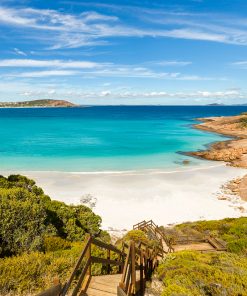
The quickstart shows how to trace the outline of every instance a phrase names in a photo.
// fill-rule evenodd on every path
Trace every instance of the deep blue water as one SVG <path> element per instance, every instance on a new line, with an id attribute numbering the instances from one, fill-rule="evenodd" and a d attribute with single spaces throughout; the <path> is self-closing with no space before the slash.
<path id="1" fill-rule="evenodd" d="M 178 153 L 178 151 L 189 151 L 201 149 L 209 143 L 223 139 L 218 135 L 193 129 L 191 125 L 195 122 L 194 118 L 201 117 L 234 115 L 247 111 L 247 106 L 96 106 L 84 108 L 42 108 L 0 109 L 0 170 L 48 170 L 71 171 L 90 171 L 123 170 L 147 168 L 152 169 L 182 166 L 181 162 L 189 157 Z M 191 165 L 198 165 L 202 161 L 191 158 Z"/>

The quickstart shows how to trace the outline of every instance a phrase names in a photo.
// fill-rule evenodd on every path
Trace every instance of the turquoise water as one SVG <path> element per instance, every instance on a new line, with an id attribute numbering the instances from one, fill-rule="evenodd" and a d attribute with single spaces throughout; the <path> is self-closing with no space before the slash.
<path id="1" fill-rule="evenodd" d="M 190 127 L 194 123 L 194 118 L 206 116 L 231 115 L 247 111 L 247 107 L 236 106 L 232 107 L 209 107 L 141 106 L 132 107 L 128 106 L 107 106 L 85 108 L 72 108 L 0 109 L 0 137 L 1 141 L 0 152 L 0 170 L 41 170 L 64 171 L 96 171 L 148 169 L 154 169 L 173 168 L 181 166 L 184 159 L 191 159 L 191 165 L 198 165 L 202 161 L 177 153 L 183 151 L 191 151 L 202 149 L 208 144 L 215 141 L 222 140 L 222 136 L 197 130 Z"/>

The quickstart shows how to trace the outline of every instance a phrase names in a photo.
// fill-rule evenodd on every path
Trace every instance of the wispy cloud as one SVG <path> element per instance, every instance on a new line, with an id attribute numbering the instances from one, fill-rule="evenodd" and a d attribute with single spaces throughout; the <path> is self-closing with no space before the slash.
<path id="1" fill-rule="evenodd" d="M 27 54 L 19 49 L 18 48 L 14 48 L 14 52 L 18 55 L 23 56 L 27 56 Z"/>
<path id="2" fill-rule="evenodd" d="M 39 78 L 48 77 L 55 76 L 53 77 L 64 76 L 73 76 L 79 74 L 75 71 L 65 70 L 48 70 L 46 71 L 34 71 L 30 72 L 16 73 L 17 74 L 12 73 L 7 75 L 9 77 L 27 78 Z"/>
<path id="3" fill-rule="evenodd" d="M 107 77 L 115 77 L 138 78 L 148 78 L 159 79 L 180 80 L 222 80 L 225 78 L 208 77 L 204 77 L 197 75 L 189 75 L 178 72 L 171 72 L 158 70 L 154 68 L 146 67 L 139 65 L 121 65 L 110 63 L 97 63 L 88 61 L 68 60 L 70 61 L 60 60 L 46 60 L 24 59 L 7 59 L 3 60 L 0 60 L 0 66 L 4 71 L 0 76 L 7 77 L 17 77 L 22 78 L 31 77 L 35 78 L 39 77 L 60 76 L 74 76 Z M 184 65 L 189 63 L 183 62 L 165 62 L 163 63 L 172 66 L 177 65 Z M 23 72 L 23 68 L 38 68 L 43 70 Z M 15 69 L 14 73 L 7 69 Z M 75 69 L 78 71 L 70 71 Z M 151 62 L 150 66 L 154 64 Z"/>
<path id="4" fill-rule="evenodd" d="M 52 60 L 44 60 L 24 59 L 6 59 L 4 60 L 0 60 L 0 67 L 48 67 L 69 68 L 95 68 L 99 66 L 99 64 L 95 63 L 96 62 L 83 61 L 72 61 Z"/>
<path id="5" fill-rule="evenodd" d="M 46 42 L 49 49 L 70 48 L 74 48 L 92 45 L 103 45 L 108 43 L 110 37 L 114 37 L 118 38 L 123 37 L 146 37 L 175 38 L 182 39 L 201 40 L 240 45 L 247 45 L 246 19 L 241 19 L 231 16 L 182 12 L 164 11 L 166 10 L 145 9 L 134 7 L 128 7 L 123 11 L 127 16 L 129 13 L 136 22 L 132 21 L 132 25 L 125 23 L 125 21 L 116 15 L 101 14 L 95 11 L 90 11 L 77 14 L 64 13 L 54 10 L 43 9 L 23 8 L 19 9 L 4 7 L 0 7 L 0 23 L 9 26 L 14 26 L 21 29 L 26 28 L 42 31 L 40 34 L 32 34 L 28 37 L 39 39 L 42 42 Z"/>
<path id="6" fill-rule="evenodd" d="M 247 60 L 245 61 L 240 61 L 232 63 L 231 65 L 236 67 L 239 68 L 243 69 L 247 69 Z"/>
<path id="7" fill-rule="evenodd" d="M 182 66 L 187 66 L 192 64 L 192 62 L 188 61 L 184 61 L 168 60 L 164 60 L 162 61 L 151 61 L 146 63 L 146 64 L 150 64 L 162 66 L 169 66 L 169 67 L 177 66 L 181 67 L 180 66 L 184 67 Z"/>

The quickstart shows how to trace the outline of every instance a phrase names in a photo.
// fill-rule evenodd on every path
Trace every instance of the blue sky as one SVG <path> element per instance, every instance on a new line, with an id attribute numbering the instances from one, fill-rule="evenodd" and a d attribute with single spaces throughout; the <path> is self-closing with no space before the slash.
<path id="1" fill-rule="evenodd" d="M 0 5 L 0 101 L 15 101 L 37 99 L 65 99 L 82 104 L 205 104 L 218 102 L 226 104 L 239 103 L 247 103 L 247 0 L 213 0 L 177 0 L 149 1 L 145 0 L 99 1 L 59 0 L 55 1 L 1 0 Z"/>

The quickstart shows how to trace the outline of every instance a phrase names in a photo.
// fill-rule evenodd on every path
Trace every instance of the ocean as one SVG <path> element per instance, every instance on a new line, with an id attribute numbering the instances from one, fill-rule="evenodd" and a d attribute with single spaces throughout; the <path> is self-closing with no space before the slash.
<path id="1" fill-rule="evenodd" d="M 195 119 L 199 117 L 234 115 L 247 111 L 247 106 L 93 106 L 89 107 L 67 108 L 0 108 L 0 168 L 3 172 L 7 170 L 30 171 L 93 172 L 118 171 L 150 169 L 173 169 L 185 167 L 184 160 L 189 160 L 188 166 L 195 166 L 202 165 L 205 161 L 186 156 L 182 152 L 198 150 L 213 142 L 223 140 L 223 136 L 194 129 L 192 125 L 196 123 Z"/>

